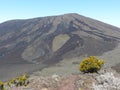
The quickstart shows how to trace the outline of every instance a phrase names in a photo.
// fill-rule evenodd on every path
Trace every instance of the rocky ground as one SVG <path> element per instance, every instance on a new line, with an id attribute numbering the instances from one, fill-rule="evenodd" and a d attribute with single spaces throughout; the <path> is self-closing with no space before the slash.
<path id="1" fill-rule="evenodd" d="M 111 69 L 105 69 L 103 70 L 102 70 L 98 73 L 92 73 L 94 74 L 89 73 L 85 74 L 81 73 L 77 74 L 65 75 L 59 75 L 55 74 L 51 76 L 32 76 L 29 78 L 30 82 L 30 84 L 26 87 L 16 87 L 18 88 L 14 87 L 13 87 L 8 90 L 120 90 L 120 74 L 115 71 Z"/>
<path id="2" fill-rule="evenodd" d="M 91 73 L 85 74 L 79 72 L 78 67 L 80 62 L 79 58 L 84 59 L 85 57 L 72 58 L 68 60 L 64 60 L 57 64 L 53 66 L 46 68 L 43 69 L 43 70 L 35 72 L 31 75 L 30 76 L 29 81 L 30 79 L 30 84 L 26 87 L 14 87 L 7 89 L 10 90 L 120 90 L 120 74 L 115 71 L 115 70 L 119 69 L 119 60 L 120 53 L 119 48 L 120 50 L 120 44 L 117 48 L 111 51 L 104 54 L 100 57 L 99 58 L 106 60 L 105 63 L 104 67 L 100 71 L 99 73 L 89 74 Z M 114 69 L 110 69 L 110 67 L 116 65 L 114 64 L 118 63 L 118 66 L 115 67 L 118 69 L 112 70 Z M 111 54 L 113 54 L 114 52 L 115 56 Z"/>

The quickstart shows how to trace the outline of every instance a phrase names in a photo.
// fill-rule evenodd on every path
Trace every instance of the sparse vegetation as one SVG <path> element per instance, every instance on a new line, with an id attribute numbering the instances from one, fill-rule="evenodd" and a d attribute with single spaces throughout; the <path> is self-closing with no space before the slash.
<path id="1" fill-rule="evenodd" d="M 4 83 L 2 82 L 0 82 L 0 90 L 4 90 Z"/>
<path id="2" fill-rule="evenodd" d="M 15 78 L 14 78 L 11 80 L 7 82 L 7 85 L 10 87 L 13 85 L 17 86 L 15 87 L 20 86 L 27 86 L 29 83 L 28 79 L 28 75 L 26 74 L 24 74 L 20 76 Z"/>
<path id="3" fill-rule="evenodd" d="M 104 61 L 96 58 L 95 56 L 91 56 L 83 60 L 80 64 L 79 69 L 81 72 L 88 73 L 92 73 L 96 72 L 101 69 L 101 67 L 104 63 Z"/>
<path id="4" fill-rule="evenodd" d="M 29 83 L 28 77 L 30 77 L 26 74 L 24 74 L 22 75 L 12 79 L 9 81 L 5 83 L 4 82 L 0 82 L 0 90 L 6 90 L 6 86 L 7 87 L 11 88 L 13 86 L 17 86 L 15 87 L 22 86 L 27 86 Z"/>

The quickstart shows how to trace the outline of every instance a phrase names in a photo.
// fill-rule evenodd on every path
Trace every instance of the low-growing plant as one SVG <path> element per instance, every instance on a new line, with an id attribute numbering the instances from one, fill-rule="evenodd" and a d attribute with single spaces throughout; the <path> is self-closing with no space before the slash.
<path id="1" fill-rule="evenodd" d="M 16 77 L 12 79 L 11 80 L 4 83 L 2 82 L 0 82 L 0 90 L 8 90 L 8 88 L 10 88 L 14 86 L 17 86 L 15 87 L 20 86 L 27 86 L 29 83 L 29 79 L 28 81 L 29 76 L 27 74 L 23 74 L 23 75 Z"/>
<path id="2" fill-rule="evenodd" d="M 2 82 L 0 82 L 0 90 L 4 90 L 4 83 Z"/>
<path id="3" fill-rule="evenodd" d="M 7 84 L 9 87 L 14 86 L 18 87 L 19 86 L 27 86 L 29 83 L 28 77 L 30 77 L 26 74 L 24 74 L 20 76 L 12 79 L 13 80 L 8 81 Z"/>
<path id="4" fill-rule="evenodd" d="M 79 66 L 79 70 L 82 72 L 87 73 L 93 73 L 99 71 L 104 63 L 104 61 L 96 58 L 95 56 L 91 56 L 87 58 L 82 61 Z"/>

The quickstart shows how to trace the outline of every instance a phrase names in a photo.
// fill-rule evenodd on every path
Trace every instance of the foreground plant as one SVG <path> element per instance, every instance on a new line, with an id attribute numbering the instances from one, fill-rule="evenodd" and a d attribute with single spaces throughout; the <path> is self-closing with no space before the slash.
<path id="1" fill-rule="evenodd" d="M 8 81 L 7 84 L 8 87 L 17 86 L 15 87 L 22 86 L 27 86 L 29 83 L 28 77 L 30 77 L 26 74 L 24 74 L 20 76 L 12 79 L 13 80 Z"/>
<path id="2" fill-rule="evenodd" d="M 4 83 L 2 82 L 0 82 L 0 90 L 4 90 Z"/>
<path id="3" fill-rule="evenodd" d="M 104 61 L 96 58 L 95 56 L 91 56 L 83 60 L 80 64 L 79 69 L 81 72 L 88 73 L 93 73 L 99 71 L 104 63 Z"/>

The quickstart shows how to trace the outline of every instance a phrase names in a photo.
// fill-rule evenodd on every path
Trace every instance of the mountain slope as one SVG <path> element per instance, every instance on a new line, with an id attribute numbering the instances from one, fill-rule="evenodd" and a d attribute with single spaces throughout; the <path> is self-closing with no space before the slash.
<path id="1" fill-rule="evenodd" d="M 20 20 L 13 20 L 5 22 L 0 24 L 0 60 L 1 64 L 0 68 L 3 68 L 7 66 L 8 68 L 17 65 L 30 64 L 34 63 L 39 65 L 40 64 L 44 64 L 48 65 L 56 63 L 65 58 L 69 58 L 76 57 L 83 55 L 101 55 L 105 52 L 112 50 L 117 46 L 120 40 L 120 28 L 115 27 L 96 20 L 76 14 L 72 13 L 71 14 L 67 14 L 56 16 L 52 16 L 36 18 L 32 19 Z M 26 65 L 24 66 L 27 67 Z"/>

